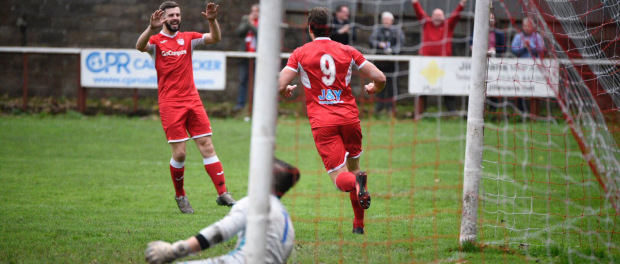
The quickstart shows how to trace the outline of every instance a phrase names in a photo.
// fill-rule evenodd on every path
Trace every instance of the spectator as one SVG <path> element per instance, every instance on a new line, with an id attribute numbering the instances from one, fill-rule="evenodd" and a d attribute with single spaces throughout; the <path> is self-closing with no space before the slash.
<path id="1" fill-rule="evenodd" d="M 394 17 L 392 13 L 388 12 L 383 12 L 381 16 L 382 25 L 375 27 L 369 38 L 369 43 L 372 49 L 376 51 L 376 54 L 382 54 L 386 55 L 399 54 L 404 41 L 404 33 L 399 27 L 394 25 Z M 394 95 L 397 90 L 397 83 L 395 70 L 397 65 L 397 61 L 384 61 L 382 62 L 377 62 L 376 65 L 382 72 L 388 76 L 385 89 L 377 94 L 378 100 L 375 106 L 375 114 L 378 115 L 384 108 L 389 114 L 394 103 Z"/>
<path id="2" fill-rule="evenodd" d="M 515 35 L 511 46 L 511 50 L 513 54 L 520 58 L 538 58 L 542 56 L 544 46 L 544 42 L 541 35 L 535 32 L 535 28 L 532 21 L 528 18 L 524 18 L 523 21 L 522 32 Z"/>
<path id="3" fill-rule="evenodd" d="M 349 14 L 350 16 L 349 8 L 345 5 L 339 5 L 336 9 L 333 20 L 332 25 L 332 32 L 330 36 L 331 39 L 346 45 L 348 45 L 354 41 L 355 41 L 356 37 L 355 31 L 349 20 Z"/>
<path id="4" fill-rule="evenodd" d="M 257 32 L 259 13 L 259 4 L 254 4 L 251 8 L 251 12 L 247 15 L 243 16 L 240 23 L 235 32 L 236 35 L 244 40 L 240 45 L 238 51 L 255 52 L 257 47 Z M 237 111 L 245 107 L 248 90 L 249 69 L 250 59 L 242 59 L 239 63 L 239 75 L 240 81 L 238 89 L 238 94 L 236 106 L 232 110 Z"/>
<path id="5" fill-rule="evenodd" d="M 534 26 L 532 21 L 527 17 L 523 19 L 522 32 L 516 34 L 512 42 L 511 46 L 511 50 L 513 54 L 520 58 L 541 58 L 544 50 L 544 42 L 541 35 L 537 33 Z M 521 98 L 517 98 L 517 107 L 521 112 L 525 113 L 529 112 L 528 105 L 528 100 Z"/>
<path id="6" fill-rule="evenodd" d="M 489 27 L 488 48 L 487 55 L 490 57 L 503 57 L 503 56 L 507 49 L 506 44 L 506 38 L 505 33 L 501 30 L 495 28 L 495 15 L 492 13 L 490 13 L 489 22 Z M 470 43 L 470 47 L 473 43 L 473 31 L 472 33 Z"/>
<path id="7" fill-rule="evenodd" d="M 506 51 L 506 38 L 504 32 L 503 32 L 495 27 L 495 15 L 492 13 L 490 13 L 489 22 L 488 48 L 487 53 L 488 57 L 502 57 Z M 489 109 L 490 112 L 496 112 L 497 106 L 500 102 L 500 98 L 496 97 L 487 97 Z M 473 43 L 473 31 L 470 42 L 470 47 Z"/>
<path id="8" fill-rule="evenodd" d="M 413 7 L 416 13 L 418 21 L 420 19 L 423 29 L 421 47 L 418 55 L 427 56 L 452 56 L 452 41 L 454 30 L 459 19 L 461 11 L 463 10 L 467 0 L 461 0 L 456 8 L 446 20 L 443 10 L 439 9 L 434 9 L 431 17 L 428 16 L 422 7 L 418 0 L 412 0 Z M 444 99 L 448 112 L 456 111 L 456 96 L 445 96 Z"/>

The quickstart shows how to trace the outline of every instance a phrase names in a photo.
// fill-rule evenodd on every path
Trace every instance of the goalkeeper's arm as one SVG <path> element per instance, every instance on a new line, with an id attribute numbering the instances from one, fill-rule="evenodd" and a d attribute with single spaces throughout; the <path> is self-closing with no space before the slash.
<path id="1" fill-rule="evenodd" d="M 214 226 L 210 226 L 197 235 L 189 238 L 185 240 L 181 240 L 171 244 L 164 241 L 156 241 L 150 242 L 147 246 L 145 259 L 149 263 L 155 264 L 168 263 L 206 249 L 223 241 L 223 236 L 218 227 Z"/>
<path id="2" fill-rule="evenodd" d="M 245 227 L 246 217 L 241 205 L 238 202 L 231 210 L 226 217 L 200 231 L 196 236 L 183 240 L 178 241 L 172 244 L 164 241 L 155 241 L 148 243 L 146 251 L 146 261 L 153 264 L 168 263 L 206 249 L 224 241 L 231 239 L 234 235 Z"/>

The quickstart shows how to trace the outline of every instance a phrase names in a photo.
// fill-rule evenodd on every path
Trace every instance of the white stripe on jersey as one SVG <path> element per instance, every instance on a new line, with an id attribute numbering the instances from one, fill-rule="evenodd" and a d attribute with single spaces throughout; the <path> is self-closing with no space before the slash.
<path id="1" fill-rule="evenodd" d="M 346 84 L 346 86 L 349 86 L 351 80 L 352 70 L 353 65 L 355 65 L 355 63 L 354 59 L 351 59 L 351 62 L 349 66 L 347 74 L 345 78 Z"/>
<path id="2" fill-rule="evenodd" d="M 298 67 L 301 81 L 305 88 L 311 89 L 311 84 L 307 73 L 303 68 L 300 63 L 298 63 Z"/>
<path id="3" fill-rule="evenodd" d="M 360 69 L 369 61 L 365 61 L 360 65 L 359 64 L 358 69 Z"/>
<path id="4" fill-rule="evenodd" d="M 206 34 L 207 33 L 203 34 L 202 38 L 196 39 L 192 39 L 191 42 L 192 53 L 195 47 L 196 46 L 200 45 L 204 45 L 205 44 L 204 41 L 204 37 Z"/>
<path id="5" fill-rule="evenodd" d="M 284 67 L 290 70 L 295 72 L 296 74 L 298 71 L 298 70 L 293 68 L 289 66 L 286 66 Z"/>

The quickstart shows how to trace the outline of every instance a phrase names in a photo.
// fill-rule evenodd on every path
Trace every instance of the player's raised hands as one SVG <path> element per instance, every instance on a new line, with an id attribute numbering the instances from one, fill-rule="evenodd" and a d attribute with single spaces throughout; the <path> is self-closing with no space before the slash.
<path id="1" fill-rule="evenodd" d="M 162 10 L 156 10 L 152 15 L 150 19 L 150 24 L 151 28 L 157 28 L 162 27 L 163 23 L 165 22 L 164 15 L 164 11 Z"/>
<path id="2" fill-rule="evenodd" d="M 292 96 L 292 92 L 295 88 L 296 90 L 297 85 L 287 85 L 287 87 L 281 91 L 280 92 L 281 95 L 287 98 L 290 98 Z"/>
<path id="3" fill-rule="evenodd" d="M 215 20 L 217 16 L 217 12 L 219 5 L 217 5 L 213 3 L 208 3 L 205 12 L 202 12 L 203 17 L 208 20 L 210 21 Z"/>

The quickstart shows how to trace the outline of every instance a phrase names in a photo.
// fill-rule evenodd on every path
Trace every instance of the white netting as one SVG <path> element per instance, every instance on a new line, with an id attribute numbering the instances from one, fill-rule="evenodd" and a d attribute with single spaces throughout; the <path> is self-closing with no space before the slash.
<path id="1" fill-rule="evenodd" d="M 495 3 L 495 15 L 504 14 L 510 23 L 506 30 L 518 29 L 516 22 L 520 24 L 523 18 L 528 17 L 544 41 L 544 51 L 535 59 L 524 58 L 516 61 L 504 59 L 490 61 L 490 65 L 499 64 L 503 66 L 497 76 L 489 74 L 488 85 L 507 82 L 521 88 L 529 84 L 536 85 L 537 80 L 515 78 L 523 68 L 520 64 L 534 64 L 545 76 L 547 89 L 552 97 L 522 99 L 518 92 L 500 94 L 499 99 L 489 103 L 491 107 L 487 110 L 482 190 L 480 242 L 511 248 L 520 248 L 526 255 L 538 256 L 542 255 L 565 258 L 570 262 L 613 262 L 618 260 L 618 233 L 617 221 L 619 198 L 620 152 L 617 145 L 618 135 L 616 128 L 619 79 L 617 55 L 620 47 L 615 43 L 619 37 L 617 26 L 606 14 L 616 14 L 617 4 L 610 5 L 596 1 L 520 1 L 522 10 L 511 8 L 505 1 Z M 613 100 L 616 104 L 603 104 L 603 100 Z M 601 110 L 604 105 L 609 108 Z"/>
<path id="2" fill-rule="evenodd" d="M 489 61 L 487 105 L 485 112 L 485 140 L 478 239 L 483 246 L 472 262 L 509 262 L 541 259 L 554 262 L 614 262 L 619 260 L 618 191 L 620 184 L 620 154 L 617 143 L 620 138 L 618 104 L 620 82 L 618 69 L 620 9 L 619 1 L 494 1 L 495 26 L 504 36 L 506 41 Z M 292 215 L 304 233 L 304 224 L 312 225 L 310 236 L 300 236 L 298 241 L 302 246 L 295 261 L 331 262 L 327 255 L 336 248 L 341 260 L 355 257 L 360 250 L 365 262 L 440 262 L 466 259 L 467 255 L 452 251 L 457 246 L 466 126 L 466 93 L 459 94 L 460 84 L 444 81 L 434 93 L 418 93 L 419 76 L 412 76 L 422 71 L 426 82 L 432 77 L 443 78 L 451 61 L 429 57 L 404 57 L 418 55 L 422 46 L 423 23 L 417 19 L 410 1 L 318 1 L 291 0 L 286 3 L 288 14 L 285 22 L 302 37 L 284 49 L 289 51 L 307 42 L 304 12 L 317 5 L 332 8 L 345 3 L 351 12 L 350 19 L 357 36 L 350 38 L 351 44 L 370 58 L 379 51 L 368 43 L 371 32 L 381 25 L 381 12 L 388 11 L 394 15 L 396 24 L 406 35 L 399 54 L 373 59 L 375 63 L 390 62 L 395 66 L 386 75 L 393 78 L 388 88 L 394 92 L 385 99 L 368 97 L 358 92 L 363 80 L 355 79 L 352 83 L 358 98 L 365 142 L 361 166 L 377 176 L 373 180 L 373 210 L 368 213 L 371 229 L 384 225 L 386 237 L 369 236 L 370 240 L 351 240 L 346 235 L 350 214 L 346 199 L 333 192 L 331 183 L 319 181 L 309 189 L 300 188 L 292 192 Z M 301 118 L 293 122 L 280 121 L 279 126 L 296 126 L 293 144 L 278 141 L 279 152 L 304 161 L 315 159 L 313 165 L 301 170 L 326 178 L 321 170 L 308 135 L 303 134 L 304 108 L 300 107 Z M 542 57 L 535 59 L 518 58 L 511 50 L 511 43 L 521 31 L 524 17 L 531 19 L 544 43 Z M 453 55 L 460 65 L 470 54 L 474 1 L 470 0 L 462 11 L 452 39 Z M 458 0 L 435 1 L 420 0 L 422 7 L 430 16 L 435 8 L 443 9 L 447 18 L 459 4 Z M 375 103 L 382 100 L 393 102 L 396 110 L 394 116 L 375 115 Z M 342 206 L 337 213 L 321 210 L 338 198 Z M 315 198 L 314 209 L 293 206 L 304 202 L 304 198 Z M 447 107 L 444 95 L 456 95 L 456 108 Z M 330 237 L 334 225 L 342 230 L 337 240 Z M 491 247 L 497 255 L 483 253 Z"/>

